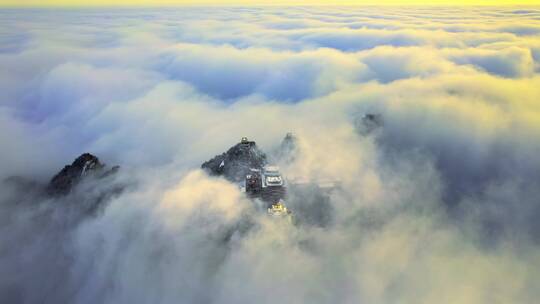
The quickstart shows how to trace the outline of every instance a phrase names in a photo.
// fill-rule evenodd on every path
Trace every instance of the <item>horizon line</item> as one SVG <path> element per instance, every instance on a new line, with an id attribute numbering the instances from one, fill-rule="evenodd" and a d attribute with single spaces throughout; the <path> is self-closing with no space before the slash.
<path id="1" fill-rule="evenodd" d="M 271 4 L 267 3 L 255 4 L 249 4 L 231 3 L 227 4 L 223 3 L 209 3 L 205 4 L 197 3 L 178 3 L 176 4 L 137 4 L 133 5 L 127 4 L 59 4 L 37 5 L 30 4 L 26 5 L 16 4 L 0 4 L 0 8 L 97 8 L 122 7 L 133 8 L 142 7 L 146 8 L 189 7 L 211 7 L 215 6 L 224 7 L 407 7 L 411 6 L 420 7 L 529 7 L 540 8 L 540 3 L 536 4 L 515 3 L 497 4 L 452 4 L 448 3 L 428 4 L 413 3 L 407 4 L 321 4 L 316 3 L 310 4 Z"/>

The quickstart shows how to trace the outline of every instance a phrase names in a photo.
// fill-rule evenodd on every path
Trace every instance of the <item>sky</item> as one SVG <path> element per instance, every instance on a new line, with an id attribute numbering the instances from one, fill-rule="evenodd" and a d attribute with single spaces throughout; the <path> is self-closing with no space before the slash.
<path id="1" fill-rule="evenodd" d="M 540 9 L 533 7 L 245 7 L 221 7 L 98 9 L 0 9 L 0 283 L 0 303 L 346 303 L 536 303 L 540 295 L 540 141 Z M 201 163 L 227 150 L 244 136 L 257 142 L 289 180 L 339 181 L 340 189 L 326 196 L 316 189 L 291 189 L 286 203 L 301 223 L 295 225 L 268 217 L 237 185 L 199 170 Z M 47 184 L 53 175 L 85 151 L 97 155 L 107 166 L 120 165 L 118 174 L 99 180 L 87 179 L 66 196 L 50 198 L 32 190 Z M 287 160 L 277 157 L 281 141 L 289 131 L 298 138 L 296 157 Z M 383 126 L 367 134 L 363 120 L 366 114 L 380 114 Z M 97 210 L 91 209 L 95 200 L 103 203 Z"/>
<path id="2" fill-rule="evenodd" d="M 0 0 L 0 6 L 150 6 L 173 5 L 288 5 L 386 5 L 448 5 L 452 6 L 467 5 L 487 5 L 491 6 L 504 5 L 540 5 L 540 0 L 521 0 L 517 1 L 501 0 L 456 0 L 452 1 L 444 0 L 432 0 L 428 2 L 415 0 L 387 0 L 375 1 L 369 0 L 365 1 L 351 0 L 326 1 L 322 0 L 297 0 L 293 1 L 267 0 L 258 0 L 254 1 L 242 0 L 159 0 L 155 1 L 151 0 L 122 0 L 108 1 L 98 0 L 94 1 L 74 0 Z"/>

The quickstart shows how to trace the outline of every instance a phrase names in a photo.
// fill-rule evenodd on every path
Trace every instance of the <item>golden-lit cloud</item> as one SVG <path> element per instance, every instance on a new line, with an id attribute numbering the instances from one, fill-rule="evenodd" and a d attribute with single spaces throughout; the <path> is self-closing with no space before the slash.
<path id="1" fill-rule="evenodd" d="M 336 1 L 318 0 L 296 0 L 292 1 L 276 0 L 257 0 L 253 1 L 247 0 L 153 0 L 117 0 L 113 1 L 101 0 L 92 1 L 78 0 L 0 0 L 0 5 L 11 6 L 156 6 L 179 5 L 268 5 L 276 6 L 277 5 L 373 5 L 449 5 L 449 6 L 462 5 L 540 5 L 540 0 L 521 0 L 517 1 L 503 0 L 476 0 L 470 1 L 460 0 L 456 1 L 442 0 L 432 0 L 428 2 L 416 0 L 386 0 L 378 1 L 368 0 L 364 1 L 356 0 L 340 0 Z"/>
<path id="2" fill-rule="evenodd" d="M 0 14 L 0 180 L 12 175 L 36 181 L 24 184 L 38 187 L 78 154 L 91 151 L 108 164 L 121 164 L 121 170 L 104 183 L 89 179 L 63 198 L 40 197 L 23 187 L 23 191 L 9 183 L 0 183 L 0 244 L 11 244 L 0 251 L 0 302 L 91 303 L 324 303 L 534 303 L 540 296 L 537 284 L 540 280 L 540 226 L 540 166 L 540 33 L 539 8 L 504 7 L 354 7 L 251 7 L 58 10 L 7 10 Z M 298 220 L 297 226 L 268 217 L 260 203 L 246 198 L 239 185 L 202 172 L 199 164 L 236 144 L 243 135 L 255 140 L 290 180 L 335 181 L 338 187 L 327 195 L 316 187 L 291 187 L 286 202 Z M 285 133 L 293 132 L 298 139 L 294 156 L 285 161 L 278 152 Z M 381 127 L 365 132 L 365 114 L 381 114 Z M 79 212 L 95 199 L 104 202 L 102 208 L 86 217 Z M 105 198 L 101 191 L 119 183 L 126 186 L 125 191 Z"/>

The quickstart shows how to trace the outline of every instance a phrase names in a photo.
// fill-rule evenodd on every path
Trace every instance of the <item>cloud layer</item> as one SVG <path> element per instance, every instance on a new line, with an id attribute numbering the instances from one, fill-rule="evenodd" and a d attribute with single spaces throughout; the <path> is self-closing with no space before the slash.
<path id="1" fill-rule="evenodd" d="M 135 185 L 113 199 L 97 214 L 80 221 L 79 205 L 102 192 L 104 185 L 85 184 L 66 197 L 55 201 L 22 195 L 6 183 L 0 188 L 0 299 L 13 303 L 251 303 L 255 302 L 314 303 L 533 303 L 540 295 L 538 289 L 540 258 L 540 155 L 540 10 L 533 8 L 393 8 L 301 7 L 289 8 L 215 8 L 141 9 L 0 10 L 0 177 L 21 176 L 44 182 L 81 152 L 92 152 L 108 163 L 122 165 L 121 173 L 111 182 L 128 182 Z M 294 132 L 299 140 L 299 153 L 292 163 L 280 163 L 288 178 L 340 180 L 343 190 L 326 197 L 301 189 L 292 192 L 288 204 L 304 222 L 296 227 L 268 218 L 232 184 L 199 171 L 200 164 L 248 135 L 268 152 L 275 151 L 286 132 Z M 366 136 L 359 131 L 364 113 L 382 114 L 384 127 Z"/>

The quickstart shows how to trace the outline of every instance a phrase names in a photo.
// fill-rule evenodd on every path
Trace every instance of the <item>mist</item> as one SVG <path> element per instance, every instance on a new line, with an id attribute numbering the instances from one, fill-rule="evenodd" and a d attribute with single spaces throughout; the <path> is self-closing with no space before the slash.
<path id="1" fill-rule="evenodd" d="M 0 283 L 0 303 L 535 303 L 540 296 L 540 140 L 540 10 L 533 8 L 524 12 L 506 7 L 459 8 L 335 7 L 237 7 L 203 8 L 194 7 L 169 9 L 0 9 Z M 270 217 L 235 184 L 199 169 L 202 163 L 237 143 L 244 135 L 258 144 L 289 180 L 339 181 L 339 188 L 328 193 L 318 188 L 290 188 L 286 203 L 297 219 L 295 224 Z M 65 196 L 44 195 L 41 190 L 61 168 L 86 151 L 98 156 L 107 166 L 120 165 L 117 175 L 85 179 Z M 282 139 L 289 131 L 297 138 L 294 157 L 281 157 L 279 149 Z M 367 114 L 381 115 L 383 124 L 367 131 L 362 118 Z"/>

